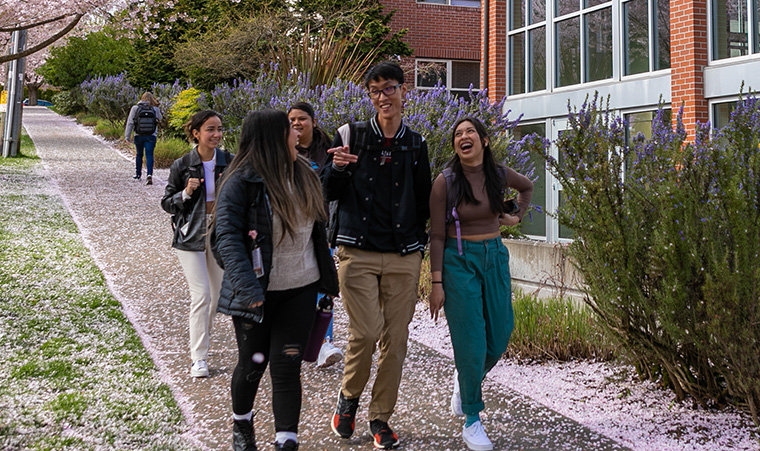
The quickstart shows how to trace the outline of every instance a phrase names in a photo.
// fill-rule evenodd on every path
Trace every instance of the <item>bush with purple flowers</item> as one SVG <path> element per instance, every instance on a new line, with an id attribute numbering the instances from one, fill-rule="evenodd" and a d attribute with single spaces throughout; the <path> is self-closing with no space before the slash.
<path id="1" fill-rule="evenodd" d="M 363 86 L 349 81 L 337 80 L 330 85 L 311 87 L 307 75 L 291 76 L 282 84 L 276 76 L 263 70 L 255 81 L 235 81 L 232 86 L 224 85 L 217 86 L 209 95 L 201 95 L 200 103 L 224 115 L 225 143 L 228 148 L 233 148 L 245 116 L 252 111 L 263 108 L 272 108 L 286 110 L 294 103 L 301 101 L 309 102 L 314 108 L 318 125 L 331 136 L 345 123 L 369 119 L 375 112 Z M 509 120 L 503 112 L 503 101 L 495 103 L 490 102 L 485 92 L 470 92 L 470 101 L 457 97 L 441 87 L 430 90 L 412 90 L 408 93 L 404 109 L 404 120 L 406 124 L 423 135 L 427 141 L 433 175 L 437 175 L 453 153 L 450 140 L 453 125 L 459 118 L 470 115 L 480 118 L 489 128 L 492 139 L 492 147 L 498 160 L 533 179 L 533 168 L 529 158 L 529 152 L 522 142 L 510 142 L 509 133 L 517 122 Z"/>
<path id="2" fill-rule="evenodd" d="M 115 126 L 123 128 L 132 106 L 138 101 L 140 93 L 139 89 L 130 85 L 124 73 L 114 76 L 99 77 L 83 82 L 80 86 L 86 108 L 90 112 L 110 122 Z"/>
<path id="3" fill-rule="evenodd" d="M 605 110 L 596 97 L 569 114 L 570 129 L 555 142 L 562 157 L 558 160 L 543 152 L 551 172 L 558 178 L 567 196 L 565 205 L 556 213 L 560 223 L 574 229 L 576 239 L 567 249 L 586 281 L 587 302 L 622 345 L 634 356 L 642 376 L 656 380 L 673 389 L 679 400 L 688 395 L 704 407 L 732 403 L 748 409 L 757 423 L 760 397 L 760 263 L 760 104 L 755 96 L 741 99 L 728 125 L 711 137 L 708 124 L 703 125 L 692 143 L 687 143 L 679 112 L 675 131 L 661 109 L 652 123 L 652 139 L 636 136 L 627 144 L 625 138 L 626 123 Z"/>

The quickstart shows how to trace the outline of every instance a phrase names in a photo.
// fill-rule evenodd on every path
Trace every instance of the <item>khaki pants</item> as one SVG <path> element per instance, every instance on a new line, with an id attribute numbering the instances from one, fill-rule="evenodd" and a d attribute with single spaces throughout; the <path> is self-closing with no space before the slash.
<path id="1" fill-rule="evenodd" d="M 341 298 L 349 316 L 348 343 L 346 351 L 344 376 L 341 389 L 344 396 L 349 399 L 358 398 L 362 393 L 369 379 L 373 355 L 379 340 L 378 368 L 369 409 L 369 421 L 379 419 L 387 422 L 394 410 L 398 395 L 403 363 L 407 350 L 408 326 L 413 316 L 417 297 L 421 258 L 420 252 L 404 256 L 398 254 L 371 252 L 339 245 L 338 251 Z"/>

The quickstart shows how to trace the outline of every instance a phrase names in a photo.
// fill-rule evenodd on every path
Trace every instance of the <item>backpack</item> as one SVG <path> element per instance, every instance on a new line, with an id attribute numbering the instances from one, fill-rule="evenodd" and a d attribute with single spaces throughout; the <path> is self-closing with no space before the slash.
<path id="1" fill-rule="evenodd" d="M 151 135 L 155 133 L 157 126 L 157 119 L 155 111 L 152 106 L 143 104 L 138 104 L 138 108 L 134 117 L 133 126 L 134 124 L 134 131 L 136 135 Z"/>
<path id="2" fill-rule="evenodd" d="M 349 124 L 349 135 L 342 135 L 342 141 L 344 146 L 348 146 L 352 153 L 355 148 L 359 148 L 358 161 L 352 165 L 358 165 L 364 153 L 363 149 L 372 150 L 382 150 L 383 146 L 372 145 L 368 144 L 369 130 L 369 121 L 364 121 Z M 334 200 L 329 203 L 328 224 L 327 236 L 330 247 L 336 247 L 336 242 L 338 229 L 339 205 L 339 200 Z M 419 160 L 422 140 L 420 134 L 414 134 L 412 143 L 411 150 L 415 152 L 415 165 Z M 402 151 L 410 150 L 408 146 L 399 146 Z M 357 146 L 351 146 L 350 142 L 357 143 Z"/>

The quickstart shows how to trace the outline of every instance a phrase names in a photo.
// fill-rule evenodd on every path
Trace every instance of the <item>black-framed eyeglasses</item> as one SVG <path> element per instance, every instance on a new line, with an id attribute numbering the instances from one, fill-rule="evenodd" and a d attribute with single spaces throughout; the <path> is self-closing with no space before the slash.
<path id="1" fill-rule="evenodd" d="M 373 99 L 378 99 L 382 92 L 386 97 L 389 97 L 396 93 L 397 89 L 403 85 L 398 83 L 397 85 L 389 86 L 384 88 L 380 90 L 374 90 L 368 91 L 368 96 Z"/>

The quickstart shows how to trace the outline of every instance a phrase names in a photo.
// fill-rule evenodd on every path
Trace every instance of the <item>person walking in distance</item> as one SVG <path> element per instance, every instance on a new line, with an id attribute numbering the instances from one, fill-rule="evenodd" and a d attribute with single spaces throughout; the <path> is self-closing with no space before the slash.
<path id="1" fill-rule="evenodd" d="M 213 210 L 220 177 L 234 157 L 229 152 L 219 149 L 223 134 L 221 117 L 213 110 L 205 110 L 194 114 L 184 127 L 189 139 L 195 146 L 189 153 L 173 162 L 161 204 L 163 209 L 171 214 L 174 232 L 172 244 L 185 275 L 191 295 L 189 321 L 190 349 L 192 364 L 190 373 L 192 377 L 209 377 L 209 371 L 207 362 L 210 343 L 210 336 L 217 308 L 223 273 L 206 243 L 206 232 Z"/>
<path id="2" fill-rule="evenodd" d="M 149 92 L 145 92 L 138 103 L 131 108 L 126 124 L 125 131 L 125 140 L 130 143 L 133 131 L 134 133 L 134 142 L 136 149 L 135 164 L 136 162 L 136 174 L 133 178 L 137 180 L 141 179 L 144 153 L 147 169 L 147 176 L 146 185 L 152 185 L 153 164 L 154 160 L 153 155 L 157 139 L 157 124 L 163 118 L 159 109 L 159 101 Z"/>
<path id="3" fill-rule="evenodd" d="M 526 177 L 507 167 L 497 164 L 494 158 L 485 126 L 477 118 L 465 117 L 455 124 L 452 136 L 452 144 L 455 154 L 435 181 L 430 198 L 431 224 L 430 256 L 432 279 L 432 291 L 429 299 L 431 318 L 436 319 L 442 305 L 445 310 L 453 346 L 456 367 L 451 407 L 453 414 L 466 417 L 462 435 L 467 448 L 477 451 L 493 450 L 493 445 L 484 430 L 479 414 L 484 408 L 481 389 L 483 379 L 505 352 L 514 324 L 508 251 L 501 239 L 499 225 L 517 226 L 529 206 L 534 184 Z M 507 187 L 518 191 L 516 212 L 513 202 L 504 202 Z"/>
<path id="4" fill-rule="evenodd" d="M 288 117 L 293 128 L 300 133 L 297 148 L 299 154 L 309 159 L 315 171 L 320 174 L 328 157 L 327 150 L 330 146 L 331 142 L 327 134 L 318 127 L 314 115 L 314 108 L 307 102 L 297 102 L 288 109 Z M 333 343 L 333 322 L 332 317 L 317 357 L 317 368 L 325 368 L 331 366 L 343 359 L 343 353 Z"/>
<path id="5" fill-rule="evenodd" d="M 337 275 L 327 244 L 325 225 L 326 216 L 319 180 L 307 159 L 298 155 L 296 148 L 299 132 L 292 128 L 285 112 L 264 109 L 250 114 L 243 123 L 238 153 L 224 180 L 218 197 L 214 227 L 215 252 L 225 270 L 218 311 L 232 316 L 238 348 L 238 362 L 233 372 L 231 386 L 233 417 L 233 450 L 238 451 L 257 451 L 252 412 L 261 379 L 268 365 L 271 377 L 276 451 L 295 451 L 299 446 L 297 437 L 302 397 L 300 376 L 302 358 L 315 316 L 315 299 L 318 291 L 334 296 L 338 291 Z"/>
<path id="6" fill-rule="evenodd" d="M 430 170 L 426 143 L 420 134 L 408 128 L 402 121 L 403 100 L 407 92 L 402 68 L 396 62 L 382 62 L 371 68 L 365 76 L 365 87 L 377 114 L 368 121 L 343 125 L 339 129 L 322 176 L 326 200 L 338 202 L 337 212 L 331 220 L 331 242 L 338 245 L 340 293 L 349 319 L 344 375 L 338 395 L 337 406 L 330 423 L 331 428 L 339 437 L 348 438 L 353 434 L 359 399 L 369 379 L 374 349 L 379 348 L 378 367 L 368 411 L 369 425 L 376 449 L 391 449 L 399 446 L 399 439 L 388 423 L 396 404 L 403 362 L 407 351 L 408 326 L 414 313 L 422 254 L 427 241 L 425 229 L 429 216 Z"/>

